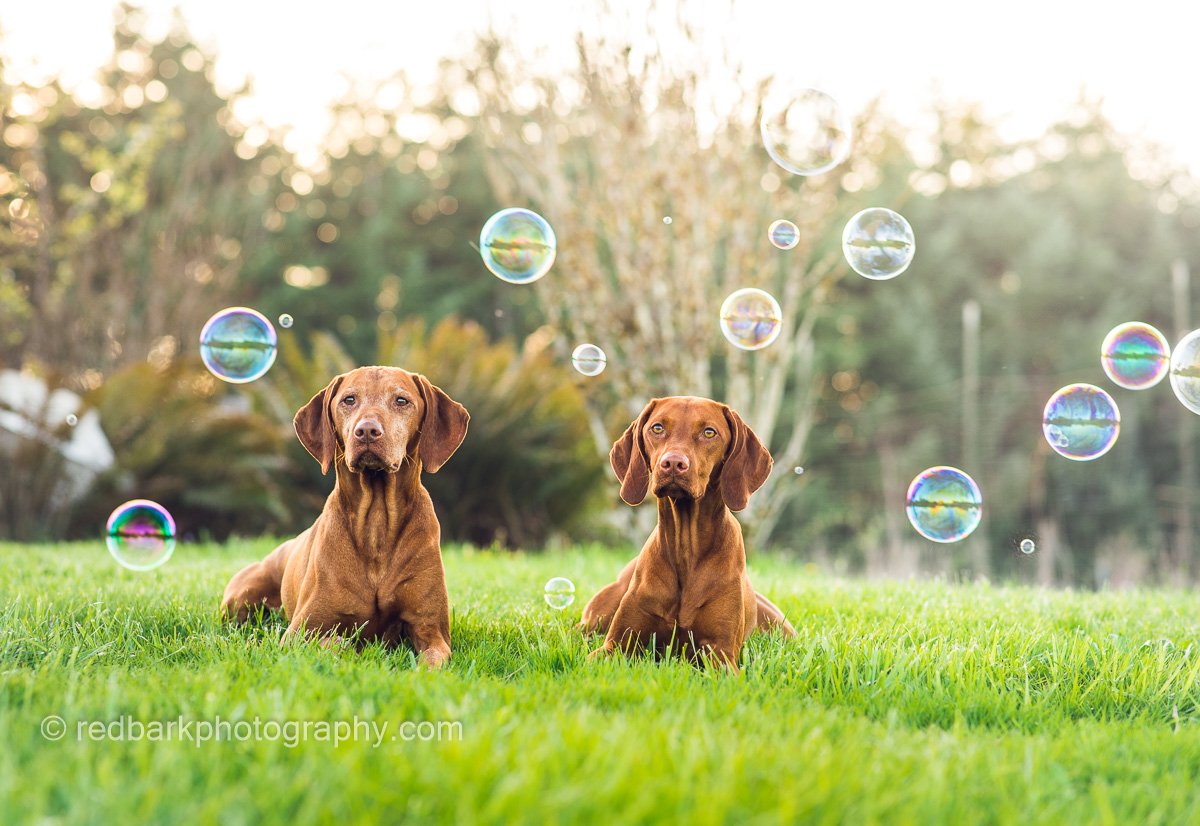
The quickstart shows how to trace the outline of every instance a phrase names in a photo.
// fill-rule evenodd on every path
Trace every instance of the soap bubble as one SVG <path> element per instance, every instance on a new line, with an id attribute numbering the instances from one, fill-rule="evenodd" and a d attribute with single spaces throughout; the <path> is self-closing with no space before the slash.
<path id="1" fill-rule="evenodd" d="M 483 263 L 497 277 L 509 283 L 520 284 L 532 283 L 545 275 L 554 263 L 556 252 L 556 236 L 548 222 L 540 215 L 530 210 L 519 208 L 508 208 L 500 211 L 491 216 L 482 228 L 480 239 L 480 250 Z"/>
<path id="2" fill-rule="evenodd" d="M 1195 330 L 1184 337 L 1175 347 L 1170 359 L 1170 382 L 1175 395 L 1184 406 L 1194 413 L 1200 414 L 1200 330 Z"/>
<path id="3" fill-rule="evenodd" d="M 731 293 L 724 301 L 720 311 L 720 324 L 722 332 L 731 344 L 743 350 L 759 350 L 773 343 L 781 331 L 781 309 L 775 298 L 765 291 L 755 288 L 744 288 Z"/>
<path id="4" fill-rule="evenodd" d="M 572 364 L 579 373 L 589 377 L 596 376 L 603 372 L 606 366 L 606 355 L 600 347 L 590 343 L 584 343 L 576 347 L 571 356 Z"/>
<path id="5" fill-rule="evenodd" d="M 802 466 L 797 466 L 793 469 L 796 476 L 802 475 L 806 471 Z"/>
<path id="6" fill-rule="evenodd" d="M 1093 385 L 1080 383 L 1066 386 L 1054 393 L 1046 404 L 1043 417 L 1043 432 L 1048 443 L 1060 455 L 1076 461 L 1088 461 L 1098 458 L 1109 451 L 1117 439 L 1120 427 L 1120 415 L 1116 403 L 1108 393 Z"/>
<path id="7" fill-rule="evenodd" d="M 1044 434 L 1051 445 L 1058 447 L 1067 447 L 1070 443 L 1060 427 L 1056 425 L 1044 426 Z"/>
<path id="8" fill-rule="evenodd" d="M 669 216 L 665 216 L 662 220 L 665 225 L 671 225 L 672 223 L 672 218 Z"/>
<path id="9" fill-rule="evenodd" d="M 67 415 L 65 420 L 67 425 L 70 427 L 75 427 L 78 423 L 78 419 L 76 415 L 72 413 Z"/>
<path id="10" fill-rule="evenodd" d="M 1108 377 L 1120 387 L 1137 390 L 1150 388 L 1158 384 L 1167 374 L 1170 362 L 1170 348 L 1163 334 L 1153 326 L 1140 322 L 1128 322 L 1113 328 L 1103 340 L 1101 352 L 1101 364 Z"/>
<path id="11" fill-rule="evenodd" d="M 768 229 L 768 235 L 771 242 L 774 246 L 782 250 L 790 250 L 797 246 L 800 240 L 798 227 L 792 222 L 785 219 L 780 219 L 773 222 Z"/>
<path id="12" fill-rule="evenodd" d="M 1020 541 L 1018 546 L 1021 553 L 1028 555 L 1033 554 L 1036 549 L 1035 541 L 1029 538 L 1025 538 Z"/>
<path id="13" fill-rule="evenodd" d="M 553 577 L 544 586 L 544 599 L 549 606 L 556 610 L 563 610 L 574 602 L 575 587 L 571 580 L 564 577 Z"/>
<path id="14" fill-rule="evenodd" d="M 982 500 L 980 489 L 969 475 L 953 467 L 938 466 L 927 469 L 915 477 L 909 487 L 906 498 L 906 512 L 910 522 L 919 534 L 935 542 L 948 543 L 959 541 L 970 535 L 979 526 L 982 515 Z"/>
<path id="15" fill-rule="evenodd" d="M 279 326 L 286 329 L 293 327 L 294 319 L 290 314 L 280 314 L 278 320 Z"/>
<path id="16" fill-rule="evenodd" d="M 905 218 L 892 210 L 884 208 L 868 208 L 854 215 L 844 228 L 842 239 L 843 252 L 847 261 L 856 273 L 873 280 L 885 280 L 893 278 L 904 272 L 911 262 L 915 252 L 915 238 L 911 227 Z"/>
<path id="17" fill-rule="evenodd" d="M 200 337 L 200 351 L 204 365 L 217 377 L 229 383 L 247 383 L 262 377 L 276 361 L 278 339 L 275 329 L 261 313 L 245 307 L 233 307 L 221 311 L 211 317 L 202 329 Z"/>
<path id="18" fill-rule="evenodd" d="M 114 510 L 108 519 L 106 527 L 106 544 L 114 559 L 125 568 L 138 571 L 146 571 L 159 567 L 169 559 L 175 549 L 176 525 L 168 511 L 157 503 L 150 500 L 138 499 L 125 502 Z"/>
<path id="19" fill-rule="evenodd" d="M 823 173 L 838 165 L 848 156 L 851 146 L 851 123 L 835 100 L 823 92 L 813 89 L 802 89 L 794 92 L 781 85 L 774 85 L 764 98 L 760 130 L 766 151 L 773 161 L 791 173 L 806 176 Z"/>

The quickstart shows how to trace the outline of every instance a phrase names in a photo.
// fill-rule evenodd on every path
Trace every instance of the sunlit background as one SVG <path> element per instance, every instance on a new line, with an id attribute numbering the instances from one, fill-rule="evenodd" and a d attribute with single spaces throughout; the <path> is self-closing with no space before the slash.
<path id="1" fill-rule="evenodd" d="M 1093 586 L 1200 579 L 1192 512 L 1197 504 L 1195 419 L 1165 383 L 1137 392 L 1115 386 L 1100 368 L 1100 342 L 1119 323 L 1150 322 L 1174 345 L 1199 322 L 1190 272 L 1200 264 L 1200 161 L 1191 41 L 1200 15 L 1167 3 L 1140 3 L 1136 17 L 1073 4 L 1015 2 L 981 12 L 959 4 L 618 3 L 287 4 L 153 1 L 114 9 L 102 3 L 24 3 L 0 11 L 0 360 L 0 448 L 7 463 L 0 537 L 95 537 L 120 501 L 146 497 L 165 505 L 185 538 L 291 532 L 308 524 L 329 485 L 290 434 L 290 414 L 340 369 L 378 361 L 422 370 L 473 411 L 471 439 L 430 485 L 450 539 L 550 550 L 570 542 L 632 543 L 650 514 L 622 507 L 604 460 L 608 445 L 650 396 L 692 392 L 729 400 L 770 444 L 779 466 L 744 518 L 754 543 L 836 570 L 882 575 L 974 575 Z M 758 108 L 769 79 L 827 91 L 856 125 L 850 158 L 821 176 L 794 176 L 770 161 L 758 132 Z M 1042 410 L 1055 390 L 1078 381 L 1103 386 L 1121 406 L 1121 434 L 1108 453 L 1087 463 L 1063 459 L 1042 435 Z M 223 384 L 201 365 L 197 343 L 203 324 L 226 307 L 245 305 L 277 324 L 278 359 L 258 381 Z M 506 284 L 484 268 L 477 246 L 485 220 L 507 206 L 538 210 L 558 234 L 558 260 L 537 284 Z M 960 542 L 932 544 L 909 527 L 904 506 L 909 481 L 938 464 L 964 468 L 982 490 L 983 522 Z M 907 217 L 917 240 L 912 267 L 891 281 L 860 279 L 841 256 L 842 227 L 865 207 L 888 207 Z M 769 291 L 783 307 L 779 339 L 751 353 L 732 348 L 718 327 L 722 300 L 742 287 Z M 591 376 L 571 354 L 587 343 L 604 350 L 604 370 Z M 771 244 L 767 228 L 780 218 L 797 225 L 787 250 Z"/>
<path id="2" fill-rule="evenodd" d="M 1179 162 L 1200 169 L 1199 119 L 1188 102 L 1194 91 L 1194 34 L 1200 11 L 1164 0 L 1141 3 L 1135 15 L 1102 6 L 1017 0 L 987 11 L 948 2 L 895 3 L 864 0 L 848 11 L 836 3 L 796 3 L 742 0 L 727 14 L 723 4 L 696 4 L 688 14 L 711 52 L 727 48 L 743 62 L 749 76 L 789 75 L 830 92 L 854 112 L 881 97 L 890 113 L 916 128 L 928 123 L 927 103 L 938 98 L 978 102 L 1007 139 L 1031 137 L 1062 116 L 1081 94 L 1100 99 L 1117 129 L 1164 145 Z M 579 23 L 609 19 L 615 31 L 619 16 L 675 18 L 672 3 L 648 12 L 646 2 L 613 3 L 604 15 L 595 14 L 596 3 L 532 0 L 515 6 L 482 0 L 437 4 L 395 3 L 347 0 L 333 14 L 326 3 L 289 3 L 285 15 L 276 4 L 232 1 L 149 0 L 141 4 L 148 38 L 163 38 L 180 18 L 199 45 L 214 56 L 213 81 L 224 95 L 251 83 L 252 93 L 238 112 L 293 131 L 289 150 L 318 150 L 329 124 L 328 107 L 355 82 L 378 81 L 402 69 L 418 84 L 433 83 L 440 59 L 455 59 L 488 26 L 506 35 L 524 56 L 553 67 L 570 60 Z M 90 80 L 111 55 L 112 8 L 101 2 L 49 2 L 11 4 L 0 17 L 8 81 L 60 78 L 68 89 Z"/>

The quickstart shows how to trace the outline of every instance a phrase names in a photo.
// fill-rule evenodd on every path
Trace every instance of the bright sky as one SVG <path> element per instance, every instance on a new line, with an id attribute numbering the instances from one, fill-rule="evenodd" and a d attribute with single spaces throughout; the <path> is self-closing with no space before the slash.
<path id="1" fill-rule="evenodd" d="M 1121 131 L 1157 141 L 1200 176 L 1200 116 L 1195 83 L 1200 69 L 1195 41 L 1200 8 L 1187 0 L 1142 0 L 1136 4 L 1078 0 L 1008 0 L 1004 3 L 862 0 L 814 3 L 794 0 L 737 0 L 733 26 L 724 31 L 725 12 L 715 18 L 705 37 L 716 43 L 725 38 L 754 74 L 785 74 L 830 92 L 852 112 L 878 94 L 890 113 L 912 124 L 935 91 L 953 100 L 979 100 L 1010 137 L 1033 135 L 1066 113 L 1082 89 L 1105 100 L 1105 111 Z M 179 7 L 193 34 L 218 56 L 218 83 L 230 89 L 252 76 L 260 115 L 271 125 L 291 124 L 298 145 L 314 145 L 325 131 L 325 105 L 345 90 L 345 77 L 376 79 L 402 68 L 418 81 L 431 77 L 438 58 L 462 50 L 474 30 L 491 20 L 530 47 L 569 51 L 573 32 L 595 0 L 490 0 L 343 0 L 337 5 L 309 0 L 142 0 L 155 33 L 166 33 L 174 7 Z M 15 76 L 27 78 L 58 74 L 70 86 L 89 76 L 111 51 L 112 8 L 103 0 L 11 0 L 0 13 L 1 47 Z M 614 5 L 642 7 L 643 0 L 613 0 Z M 715 0 L 698 0 L 696 9 L 717 5 Z"/>

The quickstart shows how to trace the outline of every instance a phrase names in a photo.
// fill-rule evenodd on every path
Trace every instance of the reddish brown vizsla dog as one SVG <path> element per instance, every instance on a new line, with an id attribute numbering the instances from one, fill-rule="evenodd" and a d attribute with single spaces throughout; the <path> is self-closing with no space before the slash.
<path id="1" fill-rule="evenodd" d="M 768 451 L 735 411 L 723 404 L 694 396 L 653 399 L 612 448 L 609 461 L 621 482 L 621 498 L 631 506 L 641 503 L 651 488 L 658 501 L 658 525 L 638 556 L 620 572 L 617 581 L 600 590 L 585 607 L 581 622 L 586 631 L 607 633 L 604 643 L 592 656 L 644 646 L 652 636 L 656 652 L 682 652 L 694 659 L 712 659 L 735 672 L 743 642 L 755 628 L 776 629 L 791 637 L 795 632 L 776 606 L 754 590 L 746 573 L 745 550 L 740 525 L 731 512 L 745 509 L 750 495 L 767 480 L 773 461 Z"/>
<path id="2" fill-rule="evenodd" d="M 256 606 L 283 610 L 290 622 L 284 640 L 301 631 L 330 637 L 360 629 L 360 639 L 396 643 L 402 636 L 412 643 L 423 665 L 438 669 L 450 655 L 450 617 L 440 549 L 440 528 L 429 495 L 420 480 L 421 471 L 437 472 L 464 440 L 470 416 L 465 409 L 421 375 L 390 367 L 363 367 L 335 378 L 294 416 L 297 437 L 326 473 L 332 465 L 337 480 L 321 514 L 310 528 L 235 575 L 225 590 L 222 607 L 227 617 L 242 623 Z"/>

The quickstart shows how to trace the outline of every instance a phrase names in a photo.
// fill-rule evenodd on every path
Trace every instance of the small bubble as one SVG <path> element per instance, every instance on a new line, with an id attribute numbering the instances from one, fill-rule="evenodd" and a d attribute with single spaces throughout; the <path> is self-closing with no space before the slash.
<path id="1" fill-rule="evenodd" d="M 1029 555 L 1034 553 L 1036 549 L 1036 544 L 1031 538 L 1025 538 L 1020 541 L 1019 546 L 1019 550 L 1024 554 Z"/>
<path id="2" fill-rule="evenodd" d="M 573 603 L 575 596 L 575 587 L 571 580 L 564 577 L 553 577 L 544 586 L 544 599 L 549 606 L 556 610 L 563 610 Z"/>
<path id="3" fill-rule="evenodd" d="M 589 377 L 594 377 L 603 372 L 606 366 L 606 355 L 600 347 L 590 343 L 584 343 L 575 348 L 571 357 L 574 368 L 580 373 Z"/>
<path id="4" fill-rule="evenodd" d="M 799 242 L 799 228 L 792 222 L 784 219 L 780 219 L 773 222 L 768 229 L 768 237 L 773 246 L 782 250 L 789 250 L 795 248 Z"/>
<path id="5" fill-rule="evenodd" d="M 66 424 L 71 427 L 75 427 L 78 423 L 78 417 L 74 414 L 68 414 L 66 417 Z"/>
<path id="6" fill-rule="evenodd" d="M 796 476 L 802 475 L 806 471 L 802 466 L 797 466 L 793 469 Z"/>
<path id="7" fill-rule="evenodd" d="M 280 327 L 287 329 L 293 327 L 294 320 L 292 316 L 286 313 L 279 316 L 278 320 Z"/>
<path id="8" fill-rule="evenodd" d="M 666 225 L 670 225 L 672 224 L 672 220 L 671 216 L 664 216 L 663 219 L 663 223 Z"/>

